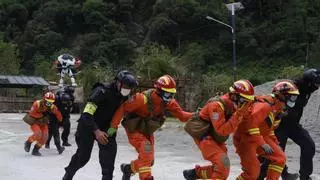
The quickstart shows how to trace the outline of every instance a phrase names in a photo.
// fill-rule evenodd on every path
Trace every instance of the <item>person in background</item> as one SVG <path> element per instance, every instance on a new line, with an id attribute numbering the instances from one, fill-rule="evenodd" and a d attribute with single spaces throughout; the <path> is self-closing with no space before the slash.
<path id="1" fill-rule="evenodd" d="M 54 93 L 50 92 L 46 92 L 41 100 L 36 100 L 33 104 L 30 111 L 29 112 L 23 119 L 27 124 L 29 124 L 31 129 L 33 133 L 32 135 L 28 137 L 27 141 L 25 141 L 24 146 L 24 150 L 29 153 L 32 142 L 36 142 L 32 151 L 32 155 L 38 156 L 42 156 L 39 150 L 45 143 L 47 139 L 48 135 L 48 130 L 49 114 L 52 113 L 54 114 L 58 121 L 62 121 L 62 116 L 60 112 L 57 107 L 53 104 L 55 100 L 55 96 Z M 60 154 L 63 152 L 59 153 Z"/>

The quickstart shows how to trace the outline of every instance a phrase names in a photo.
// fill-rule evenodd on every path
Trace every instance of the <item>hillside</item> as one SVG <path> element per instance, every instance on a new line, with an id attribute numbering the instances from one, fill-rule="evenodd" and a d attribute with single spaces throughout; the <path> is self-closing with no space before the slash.
<path id="1" fill-rule="evenodd" d="M 45 0 L 0 0 L 0 28 L 2 40 L 0 42 L 0 74 L 27 74 L 42 76 L 49 80 L 57 80 L 56 72 L 52 67 L 52 63 L 60 53 L 67 52 L 76 56 L 82 60 L 81 74 L 77 77 L 81 85 L 90 86 L 92 81 L 109 79 L 115 71 L 124 68 L 129 69 L 143 78 L 153 79 L 163 74 L 167 73 L 177 77 L 187 77 L 193 79 L 201 89 L 212 88 L 207 86 L 215 84 L 214 92 L 225 90 L 232 80 L 232 41 L 230 30 L 222 25 L 206 19 L 207 15 L 228 23 L 230 18 L 229 13 L 224 4 L 225 0 Z M 320 66 L 320 44 L 319 33 L 320 21 L 320 0 L 243 0 L 244 9 L 236 13 L 236 24 L 237 78 L 246 78 L 251 80 L 255 85 L 279 78 L 289 78 L 300 74 L 302 70 L 308 67 Z"/>

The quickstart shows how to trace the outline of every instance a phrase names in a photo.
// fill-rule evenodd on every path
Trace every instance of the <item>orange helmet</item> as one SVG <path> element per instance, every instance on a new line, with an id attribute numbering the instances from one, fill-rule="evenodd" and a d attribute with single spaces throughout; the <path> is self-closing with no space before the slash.
<path id="1" fill-rule="evenodd" d="M 54 93 L 50 92 L 48 92 L 44 94 L 43 98 L 46 102 L 53 103 L 55 101 L 55 97 Z"/>
<path id="2" fill-rule="evenodd" d="M 170 93 L 176 93 L 176 84 L 173 78 L 169 75 L 164 75 L 157 79 L 158 80 L 154 83 L 154 87 L 157 89 L 161 89 L 163 91 Z"/>
<path id="3" fill-rule="evenodd" d="M 284 95 L 299 95 L 299 91 L 295 84 L 292 82 L 288 80 L 283 80 L 285 81 L 281 81 L 276 84 L 273 88 L 272 92 L 273 94 Z"/>
<path id="4" fill-rule="evenodd" d="M 252 84 L 249 80 L 239 80 L 233 83 L 233 85 L 229 89 L 231 93 L 235 93 L 238 94 L 243 97 L 249 100 L 254 100 L 254 88 Z"/>

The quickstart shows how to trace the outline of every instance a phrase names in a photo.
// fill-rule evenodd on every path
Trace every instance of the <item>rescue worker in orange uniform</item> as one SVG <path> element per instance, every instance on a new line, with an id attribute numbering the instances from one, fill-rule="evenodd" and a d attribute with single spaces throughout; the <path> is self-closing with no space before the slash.
<path id="1" fill-rule="evenodd" d="M 32 151 L 32 155 L 38 156 L 42 156 L 39 150 L 45 143 L 47 139 L 48 135 L 48 131 L 49 113 L 53 113 L 59 121 L 62 121 L 62 115 L 56 106 L 53 104 L 55 100 L 55 96 L 53 92 L 48 92 L 44 94 L 43 99 L 39 100 L 36 100 L 33 104 L 30 111 L 29 112 L 23 119 L 25 122 L 29 124 L 33 133 L 31 136 L 30 135 L 24 145 L 24 150 L 29 153 L 31 145 L 33 142 L 37 142 L 36 143 Z M 61 149 L 57 151 L 61 154 L 60 151 L 62 151 L 65 149 Z"/>
<path id="2" fill-rule="evenodd" d="M 290 81 L 282 81 L 273 86 L 272 95 L 275 103 L 271 103 L 267 101 L 262 101 L 258 99 L 250 106 L 248 113 L 243 116 L 243 119 L 235 133 L 233 138 L 233 142 L 236 148 L 236 151 L 240 157 L 243 172 L 237 177 L 237 180 L 255 180 L 259 177 L 260 169 L 260 163 L 257 156 L 258 155 L 262 156 L 270 161 L 267 172 L 267 180 L 278 180 L 286 162 L 286 157 L 280 146 L 276 142 L 270 135 L 273 131 L 276 112 L 279 112 L 285 108 L 292 108 L 299 92 L 296 86 Z"/>
<path id="3" fill-rule="evenodd" d="M 219 99 L 215 98 L 211 98 L 201 110 L 199 114 L 201 120 L 206 121 L 212 125 L 212 131 L 205 133 L 201 139 L 194 139 L 202 154 L 203 158 L 211 162 L 212 165 L 199 167 L 201 166 L 198 165 L 193 169 L 183 171 L 183 174 L 186 180 L 206 179 L 221 180 L 225 180 L 228 178 L 230 170 L 230 161 L 227 154 L 227 148 L 225 143 L 231 133 L 235 131 L 241 119 L 242 114 L 246 112 L 250 106 L 250 104 L 254 99 L 254 86 L 247 80 L 240 80 L 235 82 L 234 82 L 232 87 L 230 87 L 230 92 L 220 97 Z"/>
<path id="4" fill-rule="evenodd" d="M 185 122 L 193 116 L 193 113 L 183 111 L 179 104 L 174 98 L 176 91 L 176 84 L 173 78 L 168 75 L 163 75 L 154 84 L 154 89 L 150 89 L 141 93 L 137 93 L 119 107 L 112 119 L 111 125 L 107 132 L 110 137 L 116 130 L 123 116 L 126 115 L 122 123 L 125 128 L 130 144 L 135 148 L 139 155 L 137 159 L 128 164 L 122 164 L 121 167 L 123 174 L 122 180 L 129 180 L 132 175 L 136 173 L 139 173 L 140 180 L 153 180 L 151 169 L 154 159 L 154 137 L 153 132 L 161 127 L 165 120 L 165 111 L 169 111 L 173 116 L 177 117 L 180 121 Z"/>

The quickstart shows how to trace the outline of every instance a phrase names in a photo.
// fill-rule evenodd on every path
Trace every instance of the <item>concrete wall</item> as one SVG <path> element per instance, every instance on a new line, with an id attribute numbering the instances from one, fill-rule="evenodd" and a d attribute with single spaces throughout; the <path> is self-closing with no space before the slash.
<path id="1" fill-rule="evenodd" d="M 6 112 L 26 112 L 31 108 L 34 98 L 30 97 L 1 97 L 0 95 L 0 111 L 1 113 Z"/>

